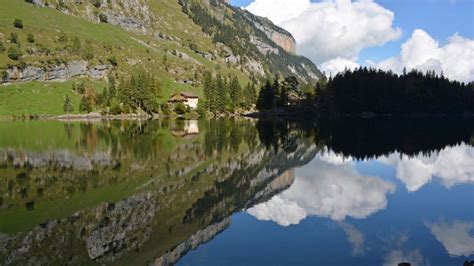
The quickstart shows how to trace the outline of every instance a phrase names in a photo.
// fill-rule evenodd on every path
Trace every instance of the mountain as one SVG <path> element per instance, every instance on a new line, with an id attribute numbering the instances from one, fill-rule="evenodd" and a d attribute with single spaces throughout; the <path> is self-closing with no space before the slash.
<path id="1" fill-rule="evenodd" d="M 86 78 L 97 81 L 99 88 L 112 71 L 118 76 L 129 75 L 134 69 L 144 69 L 160 78 L 164 92 L 163 101 L 174 91 L 190 90 L 201 95 L 201 81 L 205 70 L 218 71 L 224 75 L 236 75 L 243 86 L 249 81 L 276 75 L 295 75 L 302 83 L 312 83 L 320 77 L 321 73 L 311 61 L 295 54 L 296 43 L 291 34 L 273 24 L 268 20 L 233 6 L 222 0 L 27 0 L 4 0 L 0 4 L 0 84 L 17 84 L 15 88 L 20 91 L 29 85 L 17 85 L 35 81 L 56 83 L 43 86 L 62 92 L 60 98 L 69 93 L 70 81 L 79 78 Z M 36 98 L 57 96 L 39 93 Z M 23 25 L 14 25 L 17 18 Z M 70 95 L 74 102 L 78 100 L 76 96 Z"/>

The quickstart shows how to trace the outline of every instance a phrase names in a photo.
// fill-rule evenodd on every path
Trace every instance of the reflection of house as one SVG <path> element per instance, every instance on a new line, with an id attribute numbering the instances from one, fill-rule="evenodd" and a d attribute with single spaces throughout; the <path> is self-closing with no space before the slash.
<path id="1" fill-rule="evenodd" d="M 177 93 L 173 94 L 168 102 L 169 103 L 171 104 L 182 103 L 186 106 L 192 109 L 196 109 L 198 105 L 198 100 L 199 100 L 198 96 L 194 95 L 193 93 L 187 92 L 179 92 L 181 93 Z"/>
<path id="2" fill-rule="evenodd" d="M 198 120 L 184 120 L 184 125 L 180 123 L 179 125 L 175 125 L 173 128 L 171 132 L 173 136 L 180 137 L 191 138 L 195 135 L 199 134 Z"/>

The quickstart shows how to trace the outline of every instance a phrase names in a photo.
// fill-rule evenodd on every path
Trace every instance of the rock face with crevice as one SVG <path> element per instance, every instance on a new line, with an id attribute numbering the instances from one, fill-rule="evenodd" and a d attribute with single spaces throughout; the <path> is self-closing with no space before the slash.
<path id="1" fill-rule="evenodd" d="M 262 17 L 257 16 L 247 11 L 243 10 L 242 12 L 245 18 L 251 22 L 256 28 L 265 33 L 265 35 L 277 45 L 283 49 L 287 52 L 292 53 L 296 53 L 296 42 L 292 35 L 287 31 L 274 25 L 269 19 Z"/>
<path id="2" fill-rule="evenodd" d="M 79 77 L 88 77 L 97 80 L 106 78 L 109 70 L 111 66 L 105 65 L 98 65 L 90 66 L 88 62 L 83 60 L 78 60 L 51 66 L 40 67 L 36 66 L 14 66 L 6 69 L 5 71 L 6 75 L 0 80 L 0 84 L 4 84 L 35 81 L 67 81 Z"/>

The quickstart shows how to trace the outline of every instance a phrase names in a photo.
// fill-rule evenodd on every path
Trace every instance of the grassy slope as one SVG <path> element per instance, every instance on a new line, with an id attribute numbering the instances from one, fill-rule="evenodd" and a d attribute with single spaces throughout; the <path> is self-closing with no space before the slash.
<path id="1" fill-rule="evenodd" d="M 135 69 L 142 68 L 157 75 L 161 80 L 163 95 L 158 101 L 165 102 L 173 92 L 190 91 L 202 96 L 202 89 L 175 82 L 174 77 L 166 71 L 162 63 L 165 50 L 171 51 L 176 50 L 185 53 L 199 63 L 192 62 L 167 53 L 170 69 L 180 68 L 186 70 L 185 76 L 193 76 L 196 68 L 205 69 L 216 69 L 216 62 L 208 61 L 188 48 L 187 43 L 190 39 L 196 44 L 200 51 L 210 52 L 213 48 L 211 37 L 203 34 L 199 26 L 195 25 L 181 10 L 177 2 L 173 0 L 161 0 L 149 2 L 151 11 L 161 20 L 153 24 L 153 31 L 179 38 L 180 42 L 173 40 L 156 40 L 152 34 L 148 35 L 134 34 L 106 23 L 96 24 L 82 18 L 62 13 L 52 8 L 42 8 L 26 3 L 22 0 L 2 0 L 0 4 L 0 40 L 7 49 L 12 45 L 7 41 L 11 33 L 18 34 L 23 55 L 21 61 L 14 61 L 9 59 L 6 52 L 0 53 L 0 70 L 8 65 L 23 63 L 42 66 L 47 60 L 66 61 L 77 60 L 82 58 L 81 54 L 70 52 L 70 44 L 58 43 L 58 37 L 62 34 L 66 34 L 70 42 L 75 37 L 80 37 L 83 47 L 86 42 L 91 43 L 95 56 L 91 64 L 105 63 L 110 56 L 115 56 L 119 64 L 117 71 L 123 75 L 127 75 Z M 72 82 L 33 82 L 28 83 L 0 86 L 0 115 L 43 114 L 50 114 L 55 115 L 63 113 L 62 108 L 64 96 L 69 95 L 73 101 L 76 110 L 80 96 L 70 90 Z M 236 69 L 229 69 L 224 65 L 220 65 L 221 73 L 237 75 L 243 86 L 248 81 L 248 77 Z M 34 50 L 40 47 L 46 47 L 52 52 L 48 55 L 37 53 L 28 54 L 27 49 Z M 16 17 L 22 19 L 24 25 L 24 29 L 18 29 L 13 26 L 13 21 Z M 35 44 L 27 43 L 27 36 L 31 32 L 35 37 Z M 99 91 L 105 85 L 105 81 L 96 83 L 96 87 Z M 131 60 L 139 63 L 130 65 Z"/>

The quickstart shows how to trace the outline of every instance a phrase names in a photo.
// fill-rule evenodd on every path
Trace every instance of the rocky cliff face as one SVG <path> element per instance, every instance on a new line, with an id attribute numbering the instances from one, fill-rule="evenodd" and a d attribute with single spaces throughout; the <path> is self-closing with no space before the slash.
<path id="1" fill-rule="evenodd" d="M 6 69 L 3 76 L 0 80 L 0 84 L 35 81 L 65 81 L 79 77 L 88 77 L 92 79 L 103 79 L 107 77 L 110 66 L 104 65 L 100 65 L 90 66 L 87 61 L 81 60 L 50 66 L 39 67 L 37 66 L 14 66 Z"/>
<path id="2" fill-rule="evenodd" d="M 265 18 L 254 15 L 248 11 L 242 10 L 244 16 L 258 29 L 265 33 L 265 35 L 277 45 L 282 48 L 287 52 L 292 53 L 296 53 L 296 42 L 292 35 L 284 29 L 280 28 L 275 25 L 269 20 Z"/>

